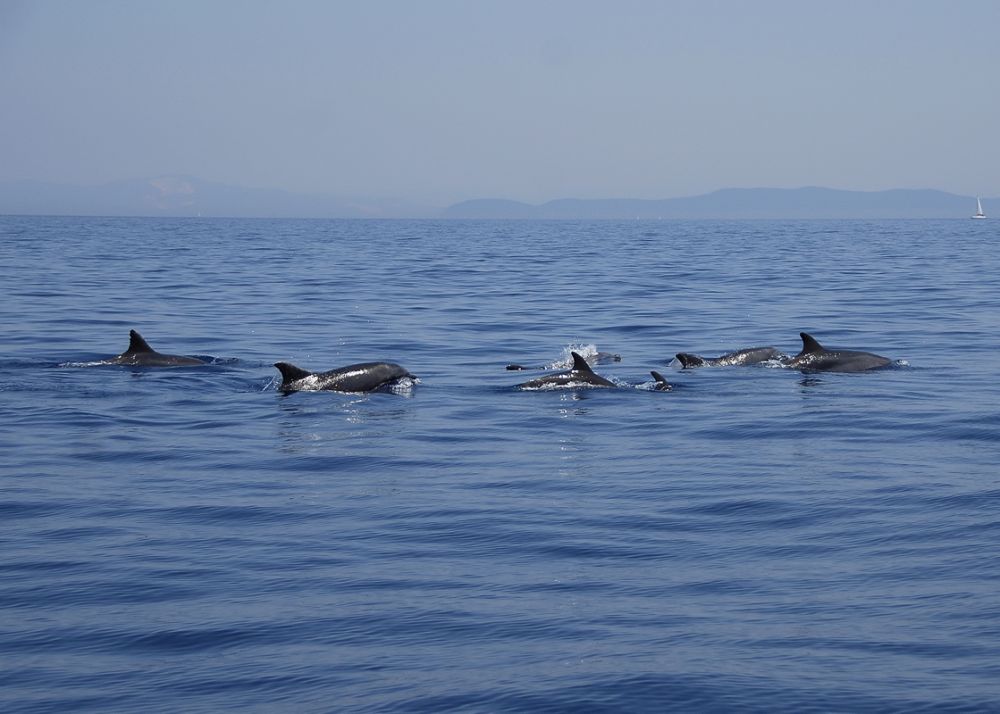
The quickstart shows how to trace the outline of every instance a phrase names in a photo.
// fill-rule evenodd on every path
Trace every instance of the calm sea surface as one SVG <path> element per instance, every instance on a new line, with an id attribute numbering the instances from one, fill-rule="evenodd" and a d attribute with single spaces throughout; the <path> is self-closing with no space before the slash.
<path id="1" fill-rule="evenodd" d="M 886 712 L 1000 711 L 1000 221 L 514 222 L 198 220 L 0 217 L 0 710 L 7 712 L 444 712 Z M 809 375 L 778 366 L 681 370 L 670 361 L 678 350 L 710 355 L 765 344 L 795 355 L 804 330 L 828 345 L 870 350 L 898 361 L 875 373 Z M 376 358 L 400 362 L 420 379 L 403 394 L 279 393 L 273 363 L 280 360 L 318 371 Z M 620 353 L 623 360 L 595 368 L 621 389 L 522 391 L 513 386 L 537 374 L 507 372 L 507 362 L 541 365 L 564 359 L 570 346 Z M 154 369 L 85 365 L 124 351 L 133 327 L 162 352 L 210 357 L 209 367 Z M 670 393 L 648 391 L 655 368 L 676 386 Z"/>

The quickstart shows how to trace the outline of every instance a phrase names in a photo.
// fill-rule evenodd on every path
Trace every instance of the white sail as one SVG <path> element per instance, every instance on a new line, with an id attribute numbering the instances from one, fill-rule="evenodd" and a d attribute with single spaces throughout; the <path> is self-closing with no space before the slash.
<path id="1" fill-rule="evenodd" d="M 980 198 L 977 196 L 977 209 L 976 214 L 972 217 L 980 219 L 986 217 L 983 211 Z"/>

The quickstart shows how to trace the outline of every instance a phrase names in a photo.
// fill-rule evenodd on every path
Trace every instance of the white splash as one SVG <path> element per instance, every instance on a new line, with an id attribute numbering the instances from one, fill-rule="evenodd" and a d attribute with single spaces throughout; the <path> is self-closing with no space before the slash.
<path id="1" fill-rule="evenodd" d="M 548 370 L 567 369 L 573 366 L 572 352 L 576 352 L 586 359 L 597 355 L 598 351 L 596 344 L 573 344 L 571 343 L 564 348 L 559 358 L 543 368 Z"/>

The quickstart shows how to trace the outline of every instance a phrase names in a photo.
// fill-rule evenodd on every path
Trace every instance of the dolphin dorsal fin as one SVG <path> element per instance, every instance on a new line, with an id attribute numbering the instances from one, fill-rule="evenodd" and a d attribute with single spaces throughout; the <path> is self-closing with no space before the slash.
<path id="1" fill-rule="evenodd" d="M 130 342 L 126 354 L 145 353 L 151 353 L 156 352 L 151 347 L 138 332 L 134 330 L 130 330 Z"/>
<path id="2" fill-rule="evenodd" d="M 585 359 L 581 355 L 574 351 L 571 355 L 573 359 L 573 371 L 578 371 L 586 373 L 593 373 L 592 369 Z"/>
<path id="3" fill-rule="evenodd" d="M 817 340 L 807 333 L 801 332 L 800 334 L 803 344 L 802 353 L 818 353 L 825 350 Z"/>
<path id="4" fill-rule="evenodd" d="M 273 365 L 278 369 L 282 376 L 282 383 L 287 384 L 302 379 L 311 375 L 312 373 L 288 363 L 280 362 Z"/>

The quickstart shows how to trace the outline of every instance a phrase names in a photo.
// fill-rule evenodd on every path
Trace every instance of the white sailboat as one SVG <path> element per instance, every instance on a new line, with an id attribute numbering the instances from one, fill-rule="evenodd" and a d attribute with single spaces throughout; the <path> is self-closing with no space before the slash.
<path id="1" fill-rule="evenodd" d="M 979 197 L 977 197 L 977 209 L 976 213 L 971 217 L 974 219 L 985 219 L 986 217 L 982 207 L 981 202 Z"/>

